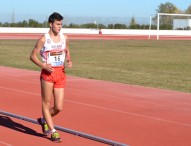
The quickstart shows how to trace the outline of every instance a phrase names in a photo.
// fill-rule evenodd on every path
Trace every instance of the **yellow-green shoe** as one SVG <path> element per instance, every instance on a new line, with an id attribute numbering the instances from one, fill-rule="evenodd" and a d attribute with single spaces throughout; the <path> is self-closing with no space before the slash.
<path id="1" fill-rule="evenodd" d="M 58 133 L 59 132 L 55 132 L 51 134 L 51 140 L 54 142 L 59 142 L 57 143 L 61 142 L 61 139 Z"/>
<path id="2" fill-rule="evenodd" d="M 50 134 L 50 131 L 48 126 L 46 122 L 41 122 L 43 121 L 42 118 L 38 118 L 37 120 L 38 122 L 41 126 L 43 134 L 47 136 Z"/>

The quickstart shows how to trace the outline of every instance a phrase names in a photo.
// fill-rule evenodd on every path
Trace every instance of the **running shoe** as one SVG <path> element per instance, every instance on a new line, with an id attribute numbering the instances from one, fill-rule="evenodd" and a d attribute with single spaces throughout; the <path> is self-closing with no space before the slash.
<path id="1" fill-rule="evenodd" d="M 49 127 L 48 126 L 46 122 L 41 122 L 45 119 L 39 118 L 37 120 L 39 124 L 40 124 L 42 128 L 42 133 L 43 131 L 44 135 L 48 136 L 50 133 Z"/>
<path id="2" fill-rule="evenodd" d="M 51 134 L 51 139 L 53 142 L 57 142 L 57 143 L 61 142 L 61 139 L 58 133 L 59 132 L 55 132 Z"/>

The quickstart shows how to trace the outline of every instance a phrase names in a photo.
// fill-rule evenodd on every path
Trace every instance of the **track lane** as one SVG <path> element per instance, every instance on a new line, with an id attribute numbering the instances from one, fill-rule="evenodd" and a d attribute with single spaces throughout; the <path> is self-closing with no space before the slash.
<path id="1" fill-rule="evenodd" d="M 64 109 L 61 114 L 54 118 L 56 124 L 65 127 L 99 136 L 121 142 L 136 146 L 156 145 L 190 145 L 191 119 L 190 112 L 191 94 L 179 92 L 134 86 L 116 83 L 92 80 L 68 76 Z M 39 77 L 39 72 L 4 67 L 0 67 L 0 91 L 1 95 L 0 102 L 0 107 L 4 110 L 32 118 L 35 118 L 40 115 L 40 101 Z M 27 142 L 32 137 L 36 141 L 40 140 L 43 144 L 51 142 L 41 138 L 43 137 L 34 136 L 24 133 L 19 133 L 17 131 L 1 126 L 5 133 L 9 134 L 9 132 L 13 133 L 15 140 L 2 137 L 2 141 L 7 142 L 14 141 L 18 138 L 17 135 L 26 137 Z M 74 136 L 62 133 L 64 139 L 63 143 L 67 145 L 73 144 L 86 145 L 91 143 L 92 146 L 103 145 L 95 142 Z M 40 133 L 41 132 L 39 126 L 24 122 L 11 119 Z M 11 144 L 15 144 L 19 142 L 18 141 Z"/>

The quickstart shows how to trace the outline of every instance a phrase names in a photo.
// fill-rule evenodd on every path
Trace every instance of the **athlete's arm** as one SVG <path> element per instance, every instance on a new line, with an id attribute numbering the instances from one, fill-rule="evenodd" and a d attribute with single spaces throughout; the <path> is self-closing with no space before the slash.
<path id="1" fill-rule="evenodd" d="M 43 35 L 37 42 L 35 46 L 30 55 L 30 60 L 38 66 L 50 72 L 54 71 L 53 70 L 51 66 L 43 63 L 39 60 L 37 55 L 38 55 L 45 42 L 45 38 Z"/>
<path id="2" fill-rule="evenodd" d="M 66 39 L 66 57 L 67 63 L 67 67 L 70 68 L 72 67 L 72 62 L 69 49 L 69 43 L 68 45 L 69 41 L 68 43 L 68 37 L 66 36 L 65 35 Z"/>

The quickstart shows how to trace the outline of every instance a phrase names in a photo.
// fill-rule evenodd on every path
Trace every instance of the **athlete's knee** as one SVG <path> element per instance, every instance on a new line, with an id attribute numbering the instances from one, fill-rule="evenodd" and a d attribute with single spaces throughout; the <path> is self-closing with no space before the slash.
<path id="1" fill-rule="evenodd" d="M 55 106 L 54 109 L 56 113 L 58 113 L 63 110 L 63 106 L 59 105 L 61 106 Z"/>

